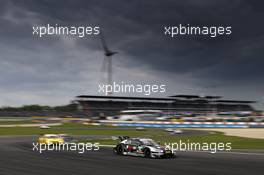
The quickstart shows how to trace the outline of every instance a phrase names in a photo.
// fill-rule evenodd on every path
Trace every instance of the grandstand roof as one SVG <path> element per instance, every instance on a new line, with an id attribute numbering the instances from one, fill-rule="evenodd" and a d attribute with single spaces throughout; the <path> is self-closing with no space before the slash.
<path id="1" fill-rule="evenodd" d="M 218 100 L 214 102 L 225 103 L 245 103 L 243 104 L 252 103 L 256 103 L 256 101 L 246 101 L 232 100 Z"/>
<path id="2" fill-rule="evenodd" d="M 205 96 L 191 95 L 172 95 L 174 96 L 169 96 L 172 97 L 180 98 L 191 99 L 202 99 L 200 98 L 207 99 L 218 99 L 223 97 L 219 96 Z"/>
<path id="3" fill-rule="evenodd" d="M 176 99 L 168 98 L 161 98 L 145 97 L 133 97 L 117 96 L 102 96 L 86 95 L 79 95 L 81 96 L 77 96 L 77 98 L 82 99 L 88 98 L 92 99 L 90 98 L 99 99 L 107 99 L 111 100 L 115 99 L 118 100 L 156 100 L 165 101 L 163 100 L 167 101 L 165 100 L 170 101 L 171 101 Z"/>
<path id="4" fill-rule="evenodd" d="M 208 102 L 211 100 L 209 99 L 218 99 L 222 97 L 218 96 L 208 96 L 202 97 L 195 95 L 177 95 L 164 98 L 144 97 L 135 97 L 117 96 L 104 96 L 86 95 L 81 95 L 76 97 L 78 101 L 79 100 L 84 101 L 89 100 L 87 101 L 94 100 L 107 100 L 111 101 L 111 100 L 115 101 L 118 100 L 127 101 L 131 100 L 133 101 L 137 100 L 155 101 L 189 101 L 201 103 Z M 230 100 L 214 100 L 214 102 L 219 103 L 237 103 L 244 104 L 255 103 L 255 101 L 248 101 Z"/>

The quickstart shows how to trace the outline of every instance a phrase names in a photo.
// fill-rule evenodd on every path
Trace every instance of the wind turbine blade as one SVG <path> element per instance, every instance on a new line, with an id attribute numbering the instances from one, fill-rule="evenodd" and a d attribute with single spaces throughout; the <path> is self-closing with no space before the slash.
<path id="1" fill-rule="evenodd" d="M 101 73 L 101 77 L 100 75 L 101 79 L 100 77 L 102 83 L 104 83 L 106 79 L 106 75 L 107 71 L 106 73 L 107 68 L 107 64 L 108 60 L 106 59 L 109 59 L 105 56 L 102 63 L 100 73 Z"/>
<path id="2" fill-rule="evenodd" d="M 100 37 L 102 45 L 103 48 L 105 53 L 109 52 L 108 51 L 108 49 L 103 33 L 101 29 L 100 36 Z"/>
<path id="3" fill-rule="evenodd" d="M 112 57 L 110 56 L 107 57 L 108 74 L 106 75 L 108 75 L 107 80 L 107 84 L 111 86 L 113 85 L 112 78 Z M 108 92 L 107 96 L 108 95 L 112 95 L 113 94 L 113 90 L 112 92 Z"/>
<path id="4" fill-rule="evenodd" d="M 112 72 L 113 74 L 112 69 L 112 57 L 111 56 L 107 58 L 109 59 L 107 60 L 108 62 L 108 85 L 112 85 L 113 81 L 112 83 Z"/>
<path id="5" fill-rule="evenodd" d="M 106 64 L 107 66 L 107 57 L 104 57 L 101 67 L 101 72 L 105 72 L 105 71 L 107 67 Z"/>

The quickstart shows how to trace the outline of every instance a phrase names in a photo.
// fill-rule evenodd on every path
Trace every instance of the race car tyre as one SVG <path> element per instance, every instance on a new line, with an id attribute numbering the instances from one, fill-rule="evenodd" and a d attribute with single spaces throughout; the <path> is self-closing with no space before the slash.
<path id="1" fill-rule="evenodd" d="M 171 155 L 167 155 L 167 158 L 171 158 L 171 159 L 175 158 L 175 155 L 173 154 L 169 154 Z"/>
<path id="2" fill-rule="evenodd" d="M 170 158 L 176 158 L 176 156 L 175 155 L 171 155 Z"/>
<path id="3" fill-rule="evenodd" d="M 123 155 L 124 151 L 124 145 L 123 144 L 119 144 L 118 146 L 117 144 L 116 151 L 117 155 Z"/>
<path id="4" fill-rule="evenodd" d="M 149 158 L 151 157 L 151 153 L 150 149 L 146 148 L 148 149 L 145 149 L 144 153 L 144 157 Z"/>

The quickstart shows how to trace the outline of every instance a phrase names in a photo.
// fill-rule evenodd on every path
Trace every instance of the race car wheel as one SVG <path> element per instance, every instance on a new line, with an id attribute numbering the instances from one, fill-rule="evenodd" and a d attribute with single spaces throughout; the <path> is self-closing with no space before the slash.
<path id="1" fill-rule="evenodd" d="M 150 149 L 146 148 L 148 149 L 145 149 L 144 153 L 144 157 L 149 158 L 151 157 L 151 153 Z"/>
<path id="2" fill-rule="evenodd" d="M 118 144 L 120 145 L 117 145 L 116 149 L 116 153 L 119 155 L 123 155 L 124 151 L 124 145 L 122 144 Z"/>

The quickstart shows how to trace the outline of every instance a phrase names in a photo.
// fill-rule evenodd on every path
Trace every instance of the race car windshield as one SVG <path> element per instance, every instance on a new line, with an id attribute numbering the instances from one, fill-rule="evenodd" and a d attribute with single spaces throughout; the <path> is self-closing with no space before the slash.
<path id="1" fill-rule="evenodd" d="M 154 141 L 149 139 L 147 140 L 141 140 L 141 141 L 144 145 L 151 146 L 160 146 Z"/>
<path id="2" fill-rule="evenodd" d="M 55 136 L 48 136 L 48 138 L 58 138 Z"/>

